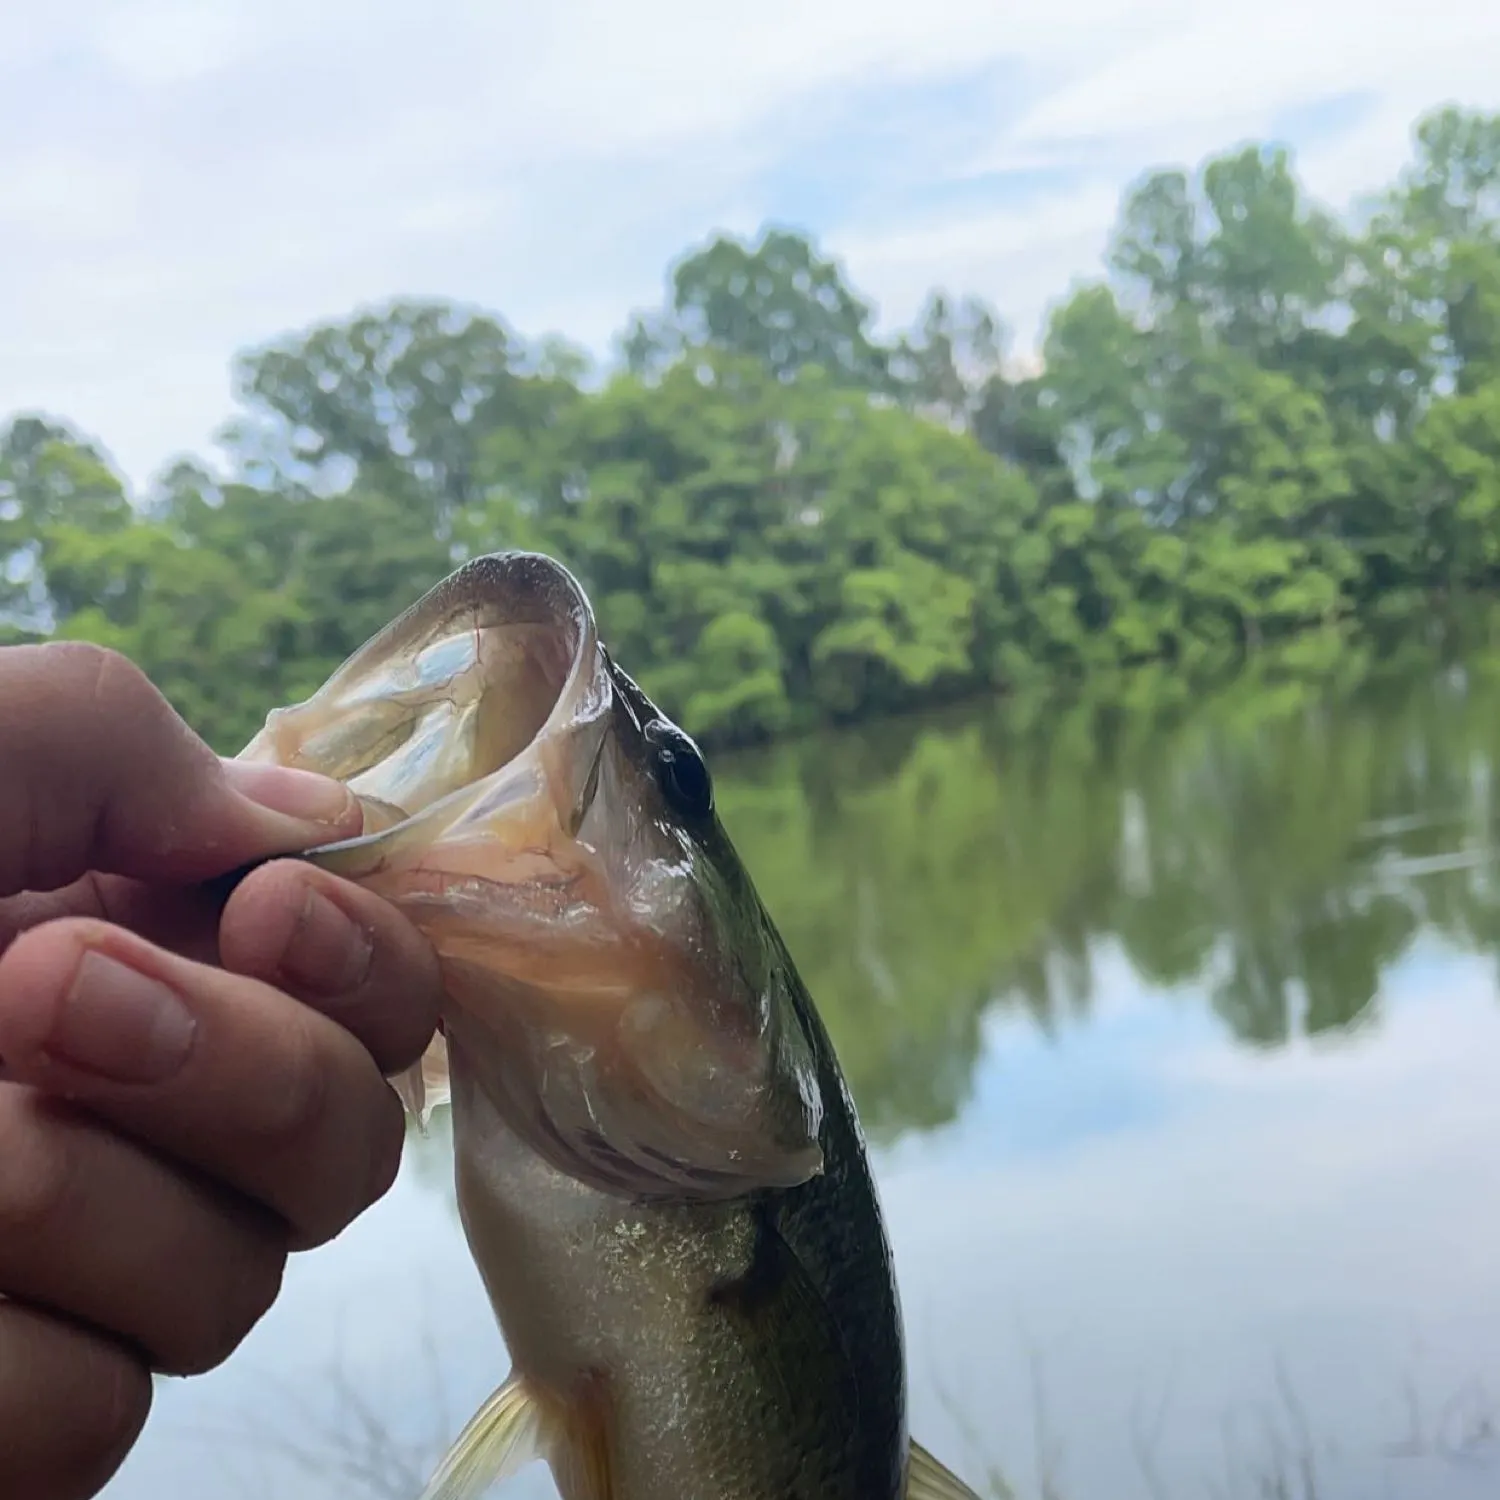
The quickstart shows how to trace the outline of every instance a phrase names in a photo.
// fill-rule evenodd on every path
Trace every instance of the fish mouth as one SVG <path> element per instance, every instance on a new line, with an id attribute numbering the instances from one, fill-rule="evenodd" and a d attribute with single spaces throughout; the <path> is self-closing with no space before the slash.
<path id="1" fill-rule="evenodd" d="M 517 551 L 485 555 L 466 564 L 350 656 L 308 700 L 274 710 L 238 758 L 308 769 L 341 780 L 359 797 L 366 816 L 362 835 L 302 851 L 302 857 L 354 879 L 400 863 L 402 852 L 439 838 L 448 846 L 483 835 L 493 839 L 506 820 L 515 825 L 506 846 L 549 812 L 566 834 L 576 834 L 597 790 L 599 768 L 607 735 L 611 691 L 591 606 L 580 584 L 563 565 L 541 554 Z"/>
<path id="2" fill-rule="evenodd" d="M 811 1054 L 753 901 L 723 877 L 711 830 L 687 831 L 662 802 L 640 716 L 652 707 L 607 660 L 585 592 L 564 566 L 536 553 L 510 552 L 474 559 L 362 646 L 306 701 L 273 711 L 241 757 L 310 769 L 340 779 L 360 797 L 367 817 L 363 835 L 307 850 L 301 856 L 394 902 L 431 941 L 444 969 L 443 1035 L 455 1073 L 560 1172 L 622 1197 L 724 1198 L 803 1182 L 821 1167 L 820 1112 Z"/>

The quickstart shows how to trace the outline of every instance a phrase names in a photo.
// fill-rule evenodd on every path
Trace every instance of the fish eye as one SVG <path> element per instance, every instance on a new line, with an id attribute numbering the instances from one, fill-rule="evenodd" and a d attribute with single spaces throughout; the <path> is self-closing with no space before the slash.
<path id="1" fill-rule="evenodd" d="M 691 738 L 675 726 L 658 720 L 648 725 L 645 734 L 655 753 L 658 779 L 664 793 L 674 810 L 684 817 L 696 820 L 705 819 L 712 813 L 714 804 L 712 780 L 703 756 Z"/>

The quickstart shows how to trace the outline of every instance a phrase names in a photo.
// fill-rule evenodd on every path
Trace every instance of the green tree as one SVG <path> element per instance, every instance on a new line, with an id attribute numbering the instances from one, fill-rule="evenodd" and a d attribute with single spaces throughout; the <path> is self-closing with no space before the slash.
<path id="1" fill-rule="evenodd" d="M 482 498 L 477 472 L 480 448 L 498 432 L 536 433 L 556 419 L 559 406 L 576 399 L 580 357 L 555 342 L 530 354 L 514 333 L 494 318 L 442 302 L 399 302 L 344 323 L 332 323 L 243 355 L 235 364 L 236 391 L 249 410 L 226 428 L 225 438 L 238 463 L 252 476 L 336 489 L 351 483 L 369 485 L 420 506 L 430 524 L 441 530 L 449 524 L 455 511 Z"/>
<path id="2" fill-rule="evenodd" d="M 161 674 L 219 743 L 245 733 L 269 704 L 302 690 L 461 557 L 503 545 L 552 550 L 580 572 L 615 650 L 692 730 L 719 744 L 758 740 L 999 688 L 1026 706 L 1047 698 L 1196 689 L 1239 668 L 1313 682 L 1337 681 L 1397 627 L 1460 628 L 1465 594 L 1494 586 L 1500 548 L 1500 117 L 1444 108 L 1418 123 L 1411 165 L 1357 217 L 1342 223 L 1305 197 L 1285 149 L 1253 143 L 1186 169 L 1151 172 L 1124 196 L 1102 280 L 1076 289 L 1049 317 L 1040 370 L 1023 377 L 1004 368 L 1000 316 L 975 298 L 934 290 L 910 329 L 881 337 L 873 304 L 807 233 L 770 226 L 749 242 L 720 235 L 675 264 L 665 306 L 634 319 L 620 341 L 620 367 L 594 382 L 584 356 L 557 337 L 526 342 L 499 316 L 445 302 L 402 300 L 317 325 L 241 355 L 223 475 L 190 456 L 174 463 L 135 504 L 101 448 L 53 418 L 18 416 L 0 431 L 0 628 L 6 640 L 62 633 L 109 639 Z"/>
<path id="3" fill-rule="evenodd" d="M 671 274 L 671 319 L 636 317 L 625 340 L 626 357 L 642 372 L 684 350 L 707 349 L 755 360 L 783 381 L 814 365 L 841 384 L 868 390 L 886 390 L 890 381 L 890 352 L 872 337 L 873 307 L 848 285 L 838 264 L 820 254 L 807 234 L 768 226 L 752 245 L 724 235 L 677 263 Z"/>

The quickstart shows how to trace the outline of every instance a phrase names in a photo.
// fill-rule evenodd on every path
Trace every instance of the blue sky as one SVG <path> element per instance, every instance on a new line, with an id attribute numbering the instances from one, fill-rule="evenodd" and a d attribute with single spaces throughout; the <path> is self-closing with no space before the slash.
<path id="1" fill-rule="evenodd" d="M 137 482 L 181 449 L 203 449 L 230 407 L 228 362 L 235 349 L 398 292 L 454 296 L 499 310 L 527 335 L 558 330 L 602 353 L 632 308 L 658 301 L 668 261 L 718 228 L 750 233 L 768 219 L 809 226 L 878 303 L 884 324 L 909 320 L 932 285 L 984 294 L 1001 309 L 1024 355 L 1051 300 L 1096 269 L 1122 187 L 1152 165 L 1187 162 L 1252 136 L 1288 139 L 1314 192 L 1337 205 L 1388 180 L 1406 156 L 1412 118 L 1443 100 L 1500 108 L 1500 7 L 1487 0 L 1431 0 L 1423 6 L 1302 0 L 1060 0 L 1027 8 L 983 0 L 779 0 L 734 7 L 687 0 L 438 1 L 421 8 L 374 0 L 55 0 L 0 32 L 0 413 L 38 406 L 68 415 L 99 435 Z"/>

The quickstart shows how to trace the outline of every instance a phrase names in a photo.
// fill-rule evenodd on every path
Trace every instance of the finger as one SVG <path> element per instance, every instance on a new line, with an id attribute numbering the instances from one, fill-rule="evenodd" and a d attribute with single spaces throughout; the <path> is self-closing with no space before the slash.
<path id="1" fill-rule="evenodd" d="M 0 1476 L 0 1494 L 38 1500 L 86 1500 L 100 1491 L 120 1466 L 143 1427 L 152 1399 L 152 1382 L 145 1365 L 120 1346 L 92 1332 L 16 1302 L 0 1299 Z"/>
<path id="2" fill-rule="evenodd" d="M 0 1052 L 14 1077 L 84 1104 L 91 1112 L 262 1203 L 286 1219 L 296 1248 L 326 1241 L 389 1189 L 398 1165 L 405 1124 L 399 1102 L 364 1046 L 347 1029 L 257 980 L 172 955 L 123 930 L 83 919 L 68 919 L 22 934 L 0 960 Z"/>
<path id="3" fill-rule="evenodd" d="M 438 960 L 429 943 L 399 911 L 378 897 L 311 865 L 286 859 L 259 868 L 242 882 L 225 907 L 219 930 L 219 956 L 224 968 L 262 981 L 306 1001 L 347 1028 L 367 1047 L 382 1072 L 390 1076 L 417 1061 L 433 1036 L 443 989 Z"/>
<path id="4" fill-rule="evenodd" d="M 91 869 L 149 879 L 191 882 L 269 854 L 292 852 L 360 831 L 362 819 L 355 797 L 331 779 L 267 764 L 221 761 L 189 728 L 139 670 L 118 654 L 80 642 L 0 649 L 0 767 L 0 894 L 68 885 Z"/>
<path id="5" fill-rule="evenodd" d="M 153 1368 L 173 1374 L 199 1373 L 221 1363 L 260 1319 L 278 1294 L 288 1248 L 285 1225 L 193 1175 L 178 1170 L 95 1121 L 30 1087 L 0 1085 L 0 1284 L 8 1294 L 100 1328 L 144 1352 Z"/>
<path id="6" fill-rule="evenodd" d="M 69 885 L 56 890 L 26 891 L 0 900 L 0 953 L 21 931 L 69 916 L 94 917 L 134 931 L 149 941 L 205 962 L 217 961 L 217 928 L 224 905 L 203 882 L 188 886 L 165 886 L 91 872 Z"/>

